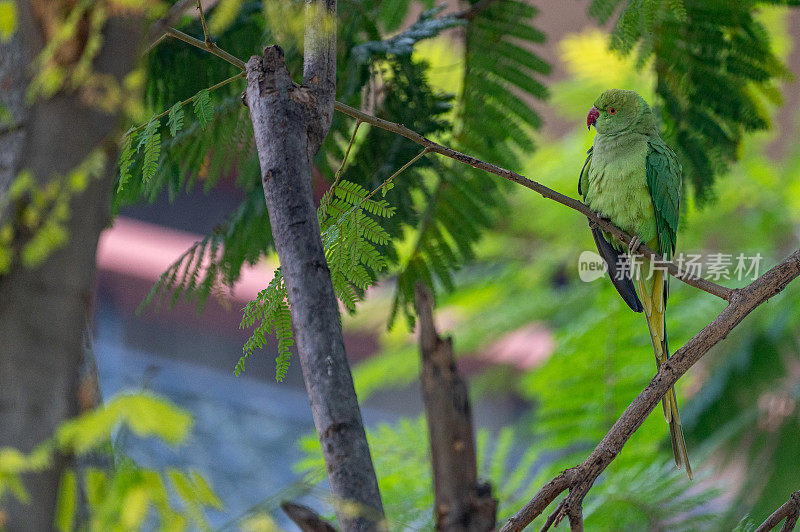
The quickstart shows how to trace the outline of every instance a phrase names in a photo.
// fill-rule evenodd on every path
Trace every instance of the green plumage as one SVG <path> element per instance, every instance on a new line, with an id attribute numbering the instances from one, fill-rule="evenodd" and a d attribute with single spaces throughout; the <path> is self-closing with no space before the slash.
<path id="1" fill-rule="evenodd" d="M 681 167 L 674 153 L 660 137 L 655 118 L 648 104 L 634 91 L 610 89 L 599 96 L 587 120 L 587 124 L 596 126 L 597 134 L 581 171 L 578 189 L 588 206 L 668 259 L 675 253 L 680 208 Z M 623 243 L 595 228 L 593 232 L 598 250 L 608 266 L 614 285 L 632 310 L 645 313 L 653 345 L 657 366 L 665 362 L 669 354 L 664 315 L 668 290 L 668 276 L 646 260 L 632 271 L 619 267 Z M 665 418 L 669 424 L 676 465 L 685 468 L 691 479 L 692 473 L 680 424 L 675 394 L 673 388 L 665 396 L 663 402 Z"/>

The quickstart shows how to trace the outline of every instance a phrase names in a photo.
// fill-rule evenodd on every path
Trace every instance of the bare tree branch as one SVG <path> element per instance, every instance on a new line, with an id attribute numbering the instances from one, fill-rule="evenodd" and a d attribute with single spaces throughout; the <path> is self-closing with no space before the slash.
<path id="1" fill-rule="evenodd" d="M 520 531 L 542 512 L 566 488 L 570 493 L 554 513 L 553 521 L 556 525 L 571 509 L 580 507 L 585 496 L 597 478 L 614 459 L 634 432 L 639 428 L 649 414 L 675 382 L 710 350 L 715 345 L 721 341 L 754 309 L 781 291 L 800 274 L 800 250 L 797 250 L 756 280 L 734 293 L 728 306 L 713 320 L 663 364 L 647 387 L 639 394 L 583 463 L 566 471 L 544 486 L 531 501 L 506 523 L 501 532 Z"/>
<path id="2" fill-rule="evenodd" d="M 419 283 L 415 288 L 415 301 L 418 317 L 420 350 L 422 361 L 421 381 L 424 406 L 431 446 L 434 492 L 435 496 L 434 509 L 437 530 L 486 532 L 495 528 L 497 500 L 492 497 L 490 483 L 479 484 L 473 430 L 472 416 L 467 387 L 457 370 L 451 338 L 442 338 L 437 334 L 433 318 L 433 303 L 430 289 Z"/>
<path id="3" fill-rule="evenodd" d="M 197 0 L 197 8 L 199 12 L 199 16 L 201 21 L 201 25 L 203 30 L 204 38 L 205 43 L 210 45 L 212 41 L 211 40 L 210 35 L 206 21 L 205 14 L 203 9 L 201 0 Z"/>
<path id="4" fill-rule="evenodd" d="M 211 41 L 206 42 L 195 38 L 181 31 L 171 27 L 164 29 L 164 34 L 178 39 L 208 52 L 218 57 L 243 70 L 245 69 L 245 63 L 229 53 L 220 48 Z"/>
<path id="5" fill-rule="evenodd" d="M 316 121 L 311 124 L 309 149 L 312 155 L 316 153 L 327 135 L 333 118 L 335 94 L 337 53 L 336 44 L 336 22 L 337 0 L 306 0 L 306 7 L 307 18 L 314 15 L 318 19 L 306 25 L 304 39 L 304 51 L 303 82 L 316 99 Z"/>
<path id="6" fill-rule="evenodd" d="M 767 532 L 771 530 L 775 527 L 785 518 L 786 520 L 780 532 L 789 532 L 794 529 L 800 515 L 800 491 L 796 491 L 790 497 L 788 501 L 781 506 L 772 514 L 757 528 L 755 532 Z"/>

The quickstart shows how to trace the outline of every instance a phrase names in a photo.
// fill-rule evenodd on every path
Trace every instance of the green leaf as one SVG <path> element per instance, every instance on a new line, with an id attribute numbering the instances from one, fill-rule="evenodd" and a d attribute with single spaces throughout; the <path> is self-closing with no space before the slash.
<path id="1" fill-rule="evenodd" d="M 158 169 L 161 147 L 161 136 L 158 131 L 160 127 L 160 120 L 154 115 L 149 121 L 143 133 L 138 145 L 137 150 L 143 149 L 144 152 L 142 166 L 143 182 L 148 185 Z"/>
<path id="2" fill-rule="evenodd" d="M 170 108 L 167 123 L 169 127 L 171 136 L 175 136 L 183 127 L 184 117 L 184 112 L 182 106 L 182 102 L 177 102 Z"/>
<path id="3" fill-rule="evenodd" d="M 210 531 L 211 529 L 204 515 L 203 507 L 221 508 L 223 504 L 200 475 L 194 473 L 189 476 L 185 473 L 175 468 L 167 468 L 167 474 L 176 492 L 187 508 L 187 513 L 192 520 L 201 530 Z"/>
<path id="4" fill-rule="evenodd" d="M 123 190 L 124 187 L 131 177 L 131 173 L 130 171 L 133 160 L 134 152 L 132 143 L 134 139 L 135 133 L 129 130 L 123 137 L 123 142 L 120 149 L 119 166 L 119 171 L 118 192 Z"/>
<path id="5" fill-rule="evenodd" d="M 149 500 L 149 494 L 147 490 L 141 487 L 137 487 L 132 489 L 127 490 L 121 504 L 120 523 L 126 530 L 138 530 L 147 517 Z"/>
<path id="6" fill-rule="evenodd" d="M 12 0 L 2 0 L 0 3 L 0 42 L 8 42 L 16 32 L 17 28 L 17 18 L 16 3 Z"/>
<path id="7" fill-rule="evenodd" d="M 55 525 L 58 530 L 62 532 L 68 532 L 74 530 L 77 507 L 78 488 L 77 483 L 77 475 L 73 469 L 66 469 L 63 474 L 59 486 L 56 505 L 55 516 Z"/>
<path id="8" fill-rule="evenodd" d="M 280 382 L 285 378 L 289 365 L 290 349 L 294 343 L 291 325 L 291 317 L 287 301 L 287 295 L 281 271 L 278 267 L 270 284 L 258 294 L 257 298 L 246 305 L 243 312 L 240 328 L 247 328 L 259 323 L 243 347 L 243 355 L 237 363 L 234 372 L 238 377 L 242 373 L 246 359 L 257 349 L 263 348 L 267 335 L 274 333 L 278 341 L 278 354 L 276 358 L 276 381 Z"/>
<path id="9" fill-rule="evenodd" d="M 71 450 L 78 454 L 83 454 L 97 448 L 100 444 L 109 440 L 112 432 L 120 423 L 127 427 L 135 434 L 142 437 L 154 436 L 172 444 L 181 443 L 187 437 L 192 421 L 188 413 L 164 399 L 144 394 L 116 396 L 100 407 L 62 425 L 57 431 L 56 439 L 60 448 L 64 450 Z"/>
<path id="10" fill-rule="evenodd" d="M 108 494 L 108 477 L 104 471 L 94 468 L 89 468 L 84 473 L 85 492 L 88 504 L 93 508 L 100 507 Z"/>
<path id="11" fill-rule="evenodd" d="M 210 93 L 206 88 L 197 94 L 192 101 L 194 112 L 200 122 L 202 129 L 206 129 L 213 117 L 214 111 Z"/>

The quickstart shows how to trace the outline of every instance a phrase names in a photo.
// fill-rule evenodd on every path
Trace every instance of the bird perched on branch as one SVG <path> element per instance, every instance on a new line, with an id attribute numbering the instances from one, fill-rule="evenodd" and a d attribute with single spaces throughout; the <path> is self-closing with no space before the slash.
<path id="1" fill-rule="evenodd" d="M 634 237 L 628 250 L 632 256 L 641 241 L 668 260 L 675 252 L 681 185 L 681 167 L 674 153 L 660 137 L 655 117 L 645 100 L 634 91 L 612 89 L 604 92 L 598 97 L 587 117 L 587 127 L 595 126 L 597 132 L 580 175 L 578 189 L 586 205 Z M 665 309 L 668 292 L 668 273 L 644 258 L 636 264 L 625 256 L 622 242 L 593 225 L 592 233 L 599 252 L 606 263 L 614 286 L 633 311 L 645 313 L 658 367 L 670 356 L 665 325 Z M 682 431 L 674 387 L 663 397 L 663 411 L 669 426 L 675 461 L 679 468 L 685 467 L 690 479 L 692 472 Z"/>

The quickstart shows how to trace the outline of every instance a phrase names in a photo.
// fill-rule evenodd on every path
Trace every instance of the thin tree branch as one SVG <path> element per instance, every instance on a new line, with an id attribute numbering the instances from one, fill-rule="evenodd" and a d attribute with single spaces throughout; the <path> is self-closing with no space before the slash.
<path id="1" fill-rule="evenodd" d="M 201 0 L 197 0 L 197 9 L 198 9 L 204 36 L 204 40 L 207 45 L 211 45 L 212 44 L 203 9 Z"/>
<path id="2" fill-rule="evenodd" d="M 566 512 L 569 520 L 571 532 L 583 532 L 584 529 L 583 524 L 583 520 L 582 507 L 579 505 L 567 507 Z"/>
<path id="3" fill-rule="evenodd" d="M 245 70 L 245 63 L 239 59 L 220 48 L 211 42 L 206 43 L 172 27 L 169 27 L 164 30 L 166 35 L 176 38 L 182 41 L 206 51 L 224 60 L 242 70 Z"/>
<path id="4" fill-rule="evenodd" d="M 757 528 L 755 532 L 767 532 L 771 530 L 775 527 L 785 518 L 786 520 L 780 532 L 789 532 L 793 530 L 797 522 L 800 515 L 800 491 L 796 491 L 790 497 L 788 501 L 781 506 L 772 514 Z"/>
<path id="5" fill-rule="evenodd" d="M 531 180 L 519 174 L 452 149 L 437 143 L 402 125 L 369 115 L 340 102 L 335 102 L 335 109 L 361 121 L 401 135 L 426 148 L 431 152 L 435 152 L 478 169 L 486 171 L 521 185 L 538 193 L 546 199 L 551 199 L 583 214 L 592 222 L 613 235 L 625 244 L 630 244 L 632 237 L 606 219 L 601 217 L 580 201 L 555 191 L 537 182 Z M 680 269 L 678 265 L 666 259 L 641 243 L 638 248 L 638 252 L 657 264 L 666 267 L 670 274 L 687 284 L 716 296 L 729 302 L 737 290 L 728 288 L 692 275 L 686 271 Z"/>
<path id="6" fill-rule="evenodd" d="M 542 513 L 555 499 L 558 495 L 564 491 L 575 481 L 576 473 L 572 468 L 564 471 L 546 484 L 539 491 L 512 519 L 527 523 L 523 527 L 532 522 L 534 518 Z M 553 519 L 548 519 L 540 531 L 545 532 L 552 525 Z"/>
<path id="7" fill-rule="evenodd" d="M 348 158 L 357 133 L 361 123 L 360 121 L 356 121 L 353 132 L 349 141 L 346 151 L 342 160 L 335 174 L 334 181 L 330 188 L 333 189 L 336 187 L 340 180 L 342 171 L 346 163 Z"/>
<path id="8" fill-rule="evenodd" d="M 369 199 L 380 190 L 390 183 L 398 176 L 415 163 L 415 162 L 428 153 L 429 149 L 424 149 L 414 157 L 406 163 L 399 169 L 386 179 L 366 196 L 362 202 Z"/>
<path id="9" fill-rule="evenodd" d="M 728 306 L 712 321 L 662 365 L 652 380 L 630 405 L 584 462 L 566 471 L 544 486 L 531 501 L 506 523 L 501 532 L 520 531 L 542 512 L 547 505 L 565 489 L 569 489 L 569 494 L 554 513 L 553 521 L 556 525 L 571 509 L 580 507 L 585 496 L 597 478 L 615 458 L 629 439 L 676 381 L 708 352 L 715 345 L 721 341 L 754 309 L 781 291 L 800 274 L 800 250 L 797 250 L 747 286 L 734 292 Z"/>
<path id="10" fill-rule="evenodd" d="M 437 530 L 483 532 L 495 529 L 497 501 L 492 495 L 490 483 L 479 484 L 471 409 L 466 382 L 459 375 L 455 360 L 451 338 L 441 338 L 436 331 L 433 316 L 433 297 L 429 289 L 420 283 L 415 286 L 415 303 L 418 317 L 420 354 L 422 361 L 421 382 L 424 407 L 430 441 L 434 491 L 434 512 Z"/>

